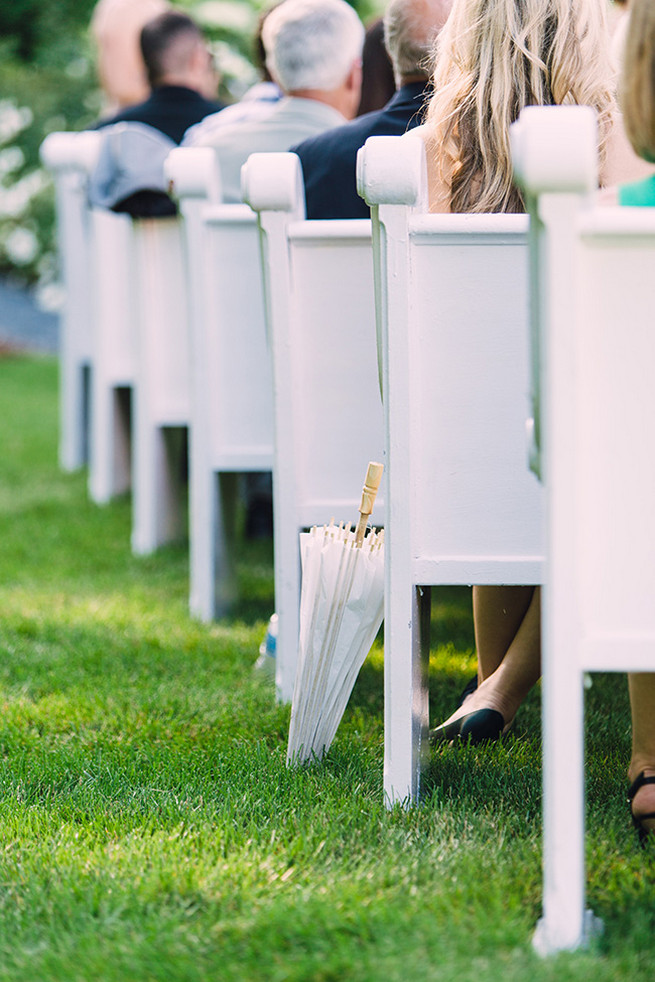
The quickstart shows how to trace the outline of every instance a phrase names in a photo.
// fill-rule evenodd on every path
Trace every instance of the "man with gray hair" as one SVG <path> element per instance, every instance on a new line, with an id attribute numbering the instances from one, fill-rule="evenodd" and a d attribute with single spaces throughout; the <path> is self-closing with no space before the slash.
<path id="1" fill-rule="evenodd" d="M 450 12 L 453 0 L 390 0 L 384 16 L 384 32 L 385 44 L 393 65 L 397 91 L 382 109 L 365 114 L 345 125 L 304 141 L 291 149 L 300 157 L 304 177 L 307 219 L 370 218 L 369 207 L 356 192 L 356 154 L 371 135 L 400 135 L 422 122 L 422 113 L 430 91 L 431 62 L 435 41 Z"/>
<path id="2" fill-rule="evenodd" d="M 254 117 L 220 125 L 220 112 L 189 130 L 183 145 L 215 147 L 218 155 L 222 185 L 222 195 L 225 202 L 241 202 L 240 177 L 241 166 L 252 152 L 285 151 L 299 141 L 343 124 L 353 118 L 358 105 L 361 87 L 361 55 L 365 30 L 355 10 L 344 0 L 284 0 L 266 16 L 262 32 L 267 68 L 284 93 L 283 98 Z"/>

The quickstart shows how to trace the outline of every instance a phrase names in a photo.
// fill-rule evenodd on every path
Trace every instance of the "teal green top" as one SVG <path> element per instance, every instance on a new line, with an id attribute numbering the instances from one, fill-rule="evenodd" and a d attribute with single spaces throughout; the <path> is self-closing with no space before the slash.
<path id="1" fill-rule="evenodd" d="M 643 180 L 618 186 L 618 201 L 621 206 L 655 206 L 655 175 L 652 175 Z"/>

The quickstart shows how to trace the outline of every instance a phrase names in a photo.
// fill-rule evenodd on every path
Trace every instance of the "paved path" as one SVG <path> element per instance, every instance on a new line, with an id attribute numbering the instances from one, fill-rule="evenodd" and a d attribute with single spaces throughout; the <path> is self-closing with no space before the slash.
<path id="1" fill-rule="evenodd" d="M 31 292 L 12 285 L 0 279 L 0 344 L 4 343 L 20 349 L 55 354 L 58 349 L 58 339 L 59 319 L 57 315 L 40 310 L 35 302 Z"/>

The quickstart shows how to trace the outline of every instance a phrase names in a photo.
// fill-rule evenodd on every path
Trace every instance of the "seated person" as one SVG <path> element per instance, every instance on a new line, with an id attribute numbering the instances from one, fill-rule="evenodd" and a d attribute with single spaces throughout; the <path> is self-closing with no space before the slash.
<path id="1" fill-rule="evenodd" d="M 139 103 L 147 98 L 150 90 L 144 63 L 140 48 L 140 33 L 145 23 L 171 7 L 167 0 L 98 0 L 94 8 L 90 26 L 90 31 L 97 53 L 97 71 L 105 102 L 103 115 L 112 115 L 125 107 Z"/>
<path id="2" fill-rule="evenodd" d="M 361 56 L 365 29 L 353 8 L 344 0 L 285 0 L 268 14 L 264 22 L 262 34 L 268 70 L 284 93 L 283 98 L 270 106 L 267 112 L 223 126 L 213 127 L 211 117 L 195 128 L 184 141 L 185 145 L 214 147 L 218 151 L 224 202 L 233 203 L 241 202 L 240 170 L 252 152 L 284 151 L 304 138 L 338 126 L 354 116 L 359 102 L 361 87 Z"/>
<path id="3" fill-rule="evenodd" d="M 228 106 L 190 129 L 185 135 L 184 140 L 185 145 L 194 145 L 197 128 L 202 127 L 202 139 L 206 141 L 211 139 L 210 133 L 219 127 L 267 113 L 272 103 L 276 103 L 283 95 L 279 87 L 272 79 L 265 62 L 266 57 L 262 39 L 263 22 L 274 7 L 270 7 L 259 14 L 253 49 L 253 59 L 261 79 L 248 89 L 238 102 Z"/>
<path id="4" fill-rule="evenodd" d="M 430 92 L 430 56 L 435 39 L 448 16 L 452 0 L 391 0 L 384 17 L 385 43 L 393 65 L 398 90 L 382 109 L 368 113 L 339 128 L 307 140 L 292 148 L 301 159 L 305 188 L 307 219 L 369 218 L 370 208 L 356 192 L 356 154 L 371 135 L 401 135 L 408 129 L 421 123 L 423 109 Z"/>
<path id="5" fill-rule="evenodd" d="M 163 161 L 169 149 L 180 142 L 187 128 L 222 106 L 211 98 L 216 92 L 217 79 L 207 45 L 199 28 L 188 15 L 171 10 L 163 13 L 148 22 L 141 31 L 140 45 L 151 89 L 149 97 L 143 102 L 123 109 L 114 115 L 97 123 L 96 128 L 108 128 L 120 123 L 138 123 L 135 137 L 127 136 L 129 128 L 123 128 L 119 139 L 107 138 L 103 145 L 100 164 L 105 182 L 111 182 L 111 168 L 115 166 L 121 169 L 120 187 L 130 191 L 121 199 L 91 199 L 117 211 L 124 211 L 136 218 L 176 214 L 176 206 L 165 192 Z M 148 126 L 159 133 L 148 135 L 142 130 Z M 149 153 L 155 153 L 156 161 Z M 141 165 L 144 173 L 141 179 Z"/>

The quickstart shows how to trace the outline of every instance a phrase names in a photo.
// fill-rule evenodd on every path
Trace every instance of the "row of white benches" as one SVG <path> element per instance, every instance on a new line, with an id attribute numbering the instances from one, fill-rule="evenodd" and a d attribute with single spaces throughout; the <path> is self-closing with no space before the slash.
<path id="1" fill-rule="evenodd" d="M 595 124 L 587 110 L 530 110 L 516 130 L 516 164 L 531 201 L 531 216 L 441 216 L 428 214 L 424 152 L 419 133 L 370 139 L 358 162 L 359 190 L 372 206 L 372 222 L 305 222 L 298 159 L 290 154 L 253 154 L 243 171 L 244 206 L 221 206 L 218 175 L 211 151 L 175 149 L 166 165 L 182 205 L 183 221 L 136 222 L 86 209 L 78 159 L 92 156 L 87 136 L 52 135 L 43 155 L 58 177 L 62 242 L 69 296 L 62 340 L 62 465 L 72 468 L 83 463 L 82 379 L 91 369 L 90 490 L 98 502 L 128 485 L 125 431 L 105 440 L 106 477 L 93 484 L 99 380 L 126 336 L 133 369 L 107 378 L 106 406 L 121 407 L 120 389 L 134 388 L 133 548 L 147 552 L 176 531 L 176 466 L 169 467 L 172 431 L 190 427 L 191 610 L 208 619 L 222 611 L 233 593 L 231 512 L 236 471 L 273 469 L 279 696 L 290 699 L 295 667 L 299 595 L 298 528 L 354 515 L 366 461 L 379 457 L 386 465 L 383 501 L 376 511 L 386 526 L 385 643 L 385 793 L 389 802 L 417 800 L 427 738 L 427 636 L 430 585 L 544 583 L 545 898 L 537 945 L 545 952 L 574 947 L 585 938 L 582 770 L 582 671 L 654 668 L 655 616 L 646 598 L 655 570 L 655 536 L 649 509 L 654 465 L 647 437 L 654 401 L 646 367 L 652 358 L 647 271 L 655 241 L 655 216 L 590 208 L 578 222 L 596 177 Z M 111 226 L 115 244 L 102 254 L 103 229 Z M 545 489 L 527 467 L 527 456 L 545 476 Z M 103 333 L 113 303 L 120 325 Z"/>
<path id="2" fill-rule="evenodd" d="M 137 221 L 87 207 L 83 177 L 93 163 L 88 134 L 53 134 L 43 147 L 43 158 L 55 173 L 61 193 L 60 214 L 72 213 L 76 221 L 61 220 L 62 254 L 80 257 L 84 269 L 81 315 L 77 316 L 77 284 L 69 278 L 69 301 L 63 334 L 83 333 L 83 341 L 62 344 L 62 465 L 75 468 L 84 462 L 85 428 L 89 434 L 89 490 L 99 504 L 131 485 L 133 501 L 132 547 L 145 554 L 180 533 L 178 430 L 189 428 L 190 606 L 193 613 L 208 620 L 225 611 L 234 595 L 233 515 L 237 473 L 274 470 L 275 593 L 278 616 L 277 681 L 279 697 L 289 701 L 293 690 L 298 630 L 299 563 L 298 529 L 336 519 L 354 520 L 368 460 L 383 457 L 383 421 L 377 371 L 370 222 L 298 222 L 303 205 L 297 157 L 284 156 L 284 174 L 273 183 L 261 215 L 270 263 L 264 291 L 257 217 L 248 205 L 221 205 L 215 159 L 210 149 L 177 149 L 166 164 L 181 204 L 182 219 Z M 132 453 L 123 414 L 125 388 L 133 391 Z M 263 176 L 253 178 L 253 193 L 273 175 L 265 155 Z M 85 419 L 83 393 L 90 374 L 90 419 Z"/>

